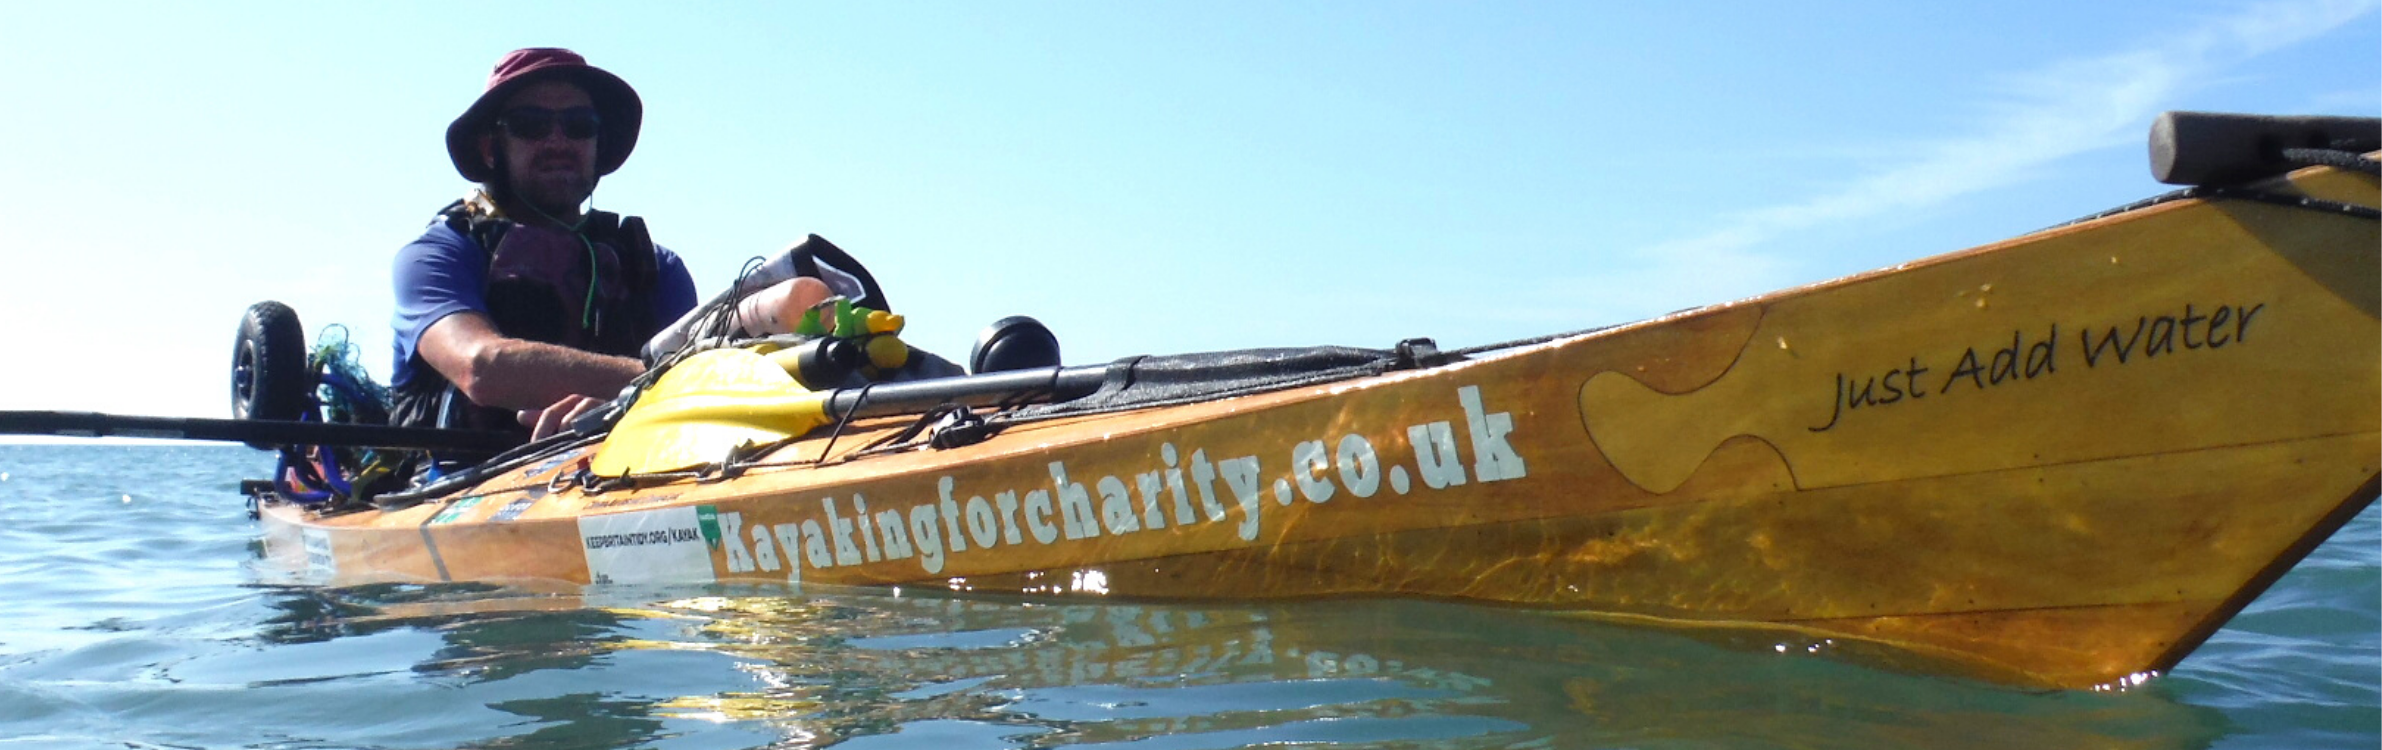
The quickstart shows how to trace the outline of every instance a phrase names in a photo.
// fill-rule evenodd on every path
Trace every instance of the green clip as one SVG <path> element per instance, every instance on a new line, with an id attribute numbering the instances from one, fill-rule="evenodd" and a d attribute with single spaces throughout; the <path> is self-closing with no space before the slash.
<path id="1" fill-rule="evenodd" d="M 794 330 L 796 334 L 816 337 L 825 335 L 826 331 L 820 319 L 819 312 L 815 307 L 804 311 Z"/>
<path id="2" fill-rule="evenodd" d="M 856 338 L 868 335 L 867 317 L 870 311 L 868 308 L 852 305 L 849 300 L 839 299 L 836 304 L 836 324 L 835 335 L 840 338 Z"/>

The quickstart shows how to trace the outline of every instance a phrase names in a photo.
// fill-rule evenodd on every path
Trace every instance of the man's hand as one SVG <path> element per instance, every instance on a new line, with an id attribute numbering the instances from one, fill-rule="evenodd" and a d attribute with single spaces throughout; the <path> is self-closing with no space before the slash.
<path id="1" fill-rule="evenodd" d="M 563 431 L 581 415 L 605 403 L 587 396 L 574 394 L 567 396 L 540 410 L 524 410 L 517 413 L 517 421 L 532 429 L 532 442 Z"/>

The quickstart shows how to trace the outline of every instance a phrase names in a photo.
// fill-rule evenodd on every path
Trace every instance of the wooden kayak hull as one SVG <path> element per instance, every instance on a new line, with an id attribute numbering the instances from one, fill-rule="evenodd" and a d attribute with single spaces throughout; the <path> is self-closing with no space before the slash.
<path id="1" fill-rule="evenodd" d="M 318 515 L 288 504 L 264 507 L 270 552 L 331 582 L 468 580 L 526 582 L 784 581 L 795 585 L 924 585 L 963 592 L 1176 599 L 1401 596 L 1465 600 L 1669 623 L 1752 624 L 1888 643 L 1978 676 L 2022 685 L 2075 688 L 2118 685 L 2170 667 L 2375 497 L 2382 445 L 2382 283 L 2374 219 L 2259 201 L 2182 199 L 2107 216 L 1960 253 L 1430 368 L 1205 403 L 1018 425 L 981 444 L 805 465 L 907 424 L 902 418 L 858 424 L 835 440 L 804 439 L 735 477 L 590 493 L 567 481 L 588 454 L 577 450 L 411 509 Z M 2268 191 L 2379 205 L 2373 178 L 2319 167 L 2271 183 Z"/>

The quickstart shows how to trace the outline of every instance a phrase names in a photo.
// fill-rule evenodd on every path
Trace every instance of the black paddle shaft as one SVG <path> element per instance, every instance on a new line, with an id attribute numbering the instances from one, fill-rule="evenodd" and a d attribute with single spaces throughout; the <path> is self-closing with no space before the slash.
<path id="1" fill-rule="evenodd" d="M 41 435 L 80 437 L 118 437 L 237 442 L 259 445 L 329 445 L 387 449 L 414 449 L 495 452 L 519 445 L 521 437 L 499 433 L 315 422 L 131 416 L 86 412 L 35 411 L 0 411 L 0 434 Z"/>
<path id="2" fill-rule="evenodd" d="M 829 418 L 878 416 L 921 413 L 942 403 L 981 407 L 1013 402 L 1044 403 L 1070 400 L 1095 392 L 1111 375 L 1111 364 L 1070 367 L 1045 367 L 965 376 L 879 384 L 865 388 L 847 388 L 832 392 L 825 407 Z"/>

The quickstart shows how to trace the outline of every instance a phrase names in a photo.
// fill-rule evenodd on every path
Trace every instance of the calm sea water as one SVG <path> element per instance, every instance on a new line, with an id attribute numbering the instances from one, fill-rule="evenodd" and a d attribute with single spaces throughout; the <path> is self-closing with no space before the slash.
<path id="1" fill-rule="evenodd" d="M 539 594 L 473 585 L 319 588 L 294 585 L 264 563 L 235 484 L 268 468 L 268 455 L 232 446 L 0 445 L 0 747 L 429 748 L 1073 747 L 1171 749 L 1283 746 L 1441 748 L 2376 748 L 2382 737 L 2382 518 L 2370 508 L 2171 674 L 2124 693 L 2032 692 L 1884 671 L 1757 633 L 1685 633 L 1478 607 L 1395 601 L 1179 606 L 982 599 L 893 590 L 810 591 L 704 586 Z"/>

